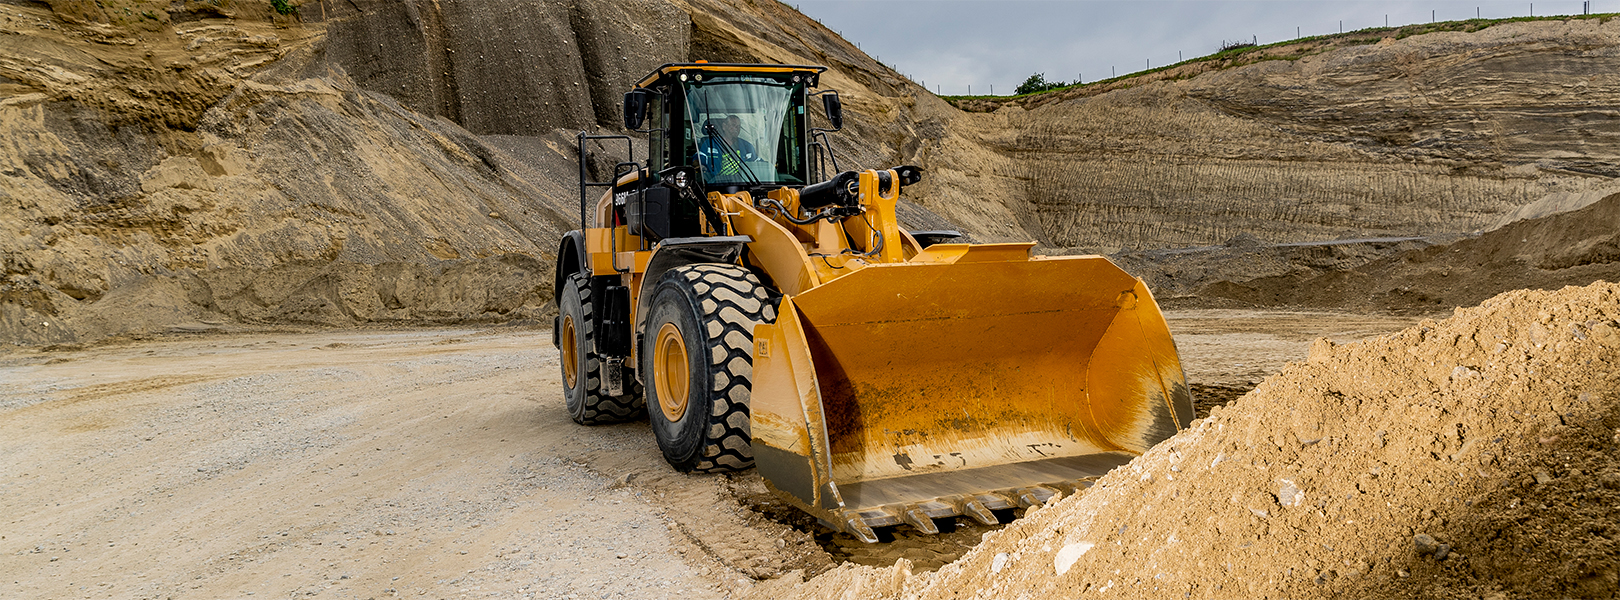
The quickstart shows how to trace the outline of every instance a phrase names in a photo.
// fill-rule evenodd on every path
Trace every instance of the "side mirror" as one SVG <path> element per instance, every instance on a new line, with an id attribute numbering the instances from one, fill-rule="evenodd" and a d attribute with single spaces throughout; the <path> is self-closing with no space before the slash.
<path id="1" fill-rule="evenodd" d="M 628 92 L 624 95 L 624 126 L 630 130 L 639 130 L 643 123 L 648 102 L 649 91 L 639 89 Z"/>
<path id="2" fill-rule="evenodd" d="M 842 129 L 842 115 L 841 100 L 835 91 L 826 91 L 821 96 L 826 116 L 831 124 L 834 132 Z"/>

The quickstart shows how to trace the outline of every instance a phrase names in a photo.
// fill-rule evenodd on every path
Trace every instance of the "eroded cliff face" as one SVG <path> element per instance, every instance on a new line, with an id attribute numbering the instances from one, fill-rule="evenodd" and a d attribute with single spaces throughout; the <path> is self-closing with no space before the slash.
<path id="1" fill-rule="evenodd" d="M 576 0 L 564 2 L 489 2 L 474 0 L 366 0 L 330 4 L 328 57 L 345 69 L 360 86 L 392 96 L 419 113 L 444 117 L 477 134 L 544 135 L 558 129 L 576 130 L 593 125 L 619 129 L 621 97 L 640 78 L 663 63 L 685 60 L 692 21 L 683 10 L 665 1 Z"/>
<path id="2" fill-rule="evenodd" d="M 1620 130 L 1614 64 L 1618 23 L 1586 20 L 1499 25 L 1474 33 L 1424 35 L 1229 68 L 1186 67 L 983 112 L 963 112 L 906 80 L 784 3 L 735 0 L 486 2 L 401 0 L 304 2 L 300 18 L 276 15 L 267 0 L 212 2 L 131 0 L 132 11 L 109 11 L 98 2 L 0 0 L 0 132 L 0 340 L 29 344 L 83 342 L 111 335 L 260 323 L 452 322 L 546 317 L 553 247 L 578 218 L 574 132 L 619 132 L 621 94 L 658 65 L 697 59 L 827 65 L 824 85 L 841 91 L 848 119 L 832 142 L 843 169 L 922 165 L 927 175 L 900 205 L 901 221 L 911 228 L 959 228 L 981 241 L 1038 240 L 1056 252 L 1205 245 L 1246 234 L 1261 242 L 1299 242 L 1343 237 L 1467 232 L 1524 216 L 1579 208 L 1612 187 Z"/>
<path id="3" fill-rule="evenodd" d="M 66 20 L 45 7 L 8 5 L 0 23 L 9 48 L 0 58 L 0 174 L 0 248 L 6 278 L 0 284 L 0 340 L 25 344 L 68 343 L 172 329 L 201 330 L 236 323 L 350 324 L 360 322 L 500 320 L 542 316 L 551 296 L 549 255 L 570 217 L 551 207 L 568 205 L 574 187 L 556 174 L 573 171 L 572 149 L 540 139 L 522 159 L 450 122 L 410 110 L 387 96 L 364 90 L 322 58 L 323 29 L 318 25 L 276 22 L 267 3 L 238 2 L 228 14 L 176 8 L 167 22 L 138 26 Z"/>
<path id="4" fill-rule="evenodd" d="M 420 323 L 544 318 L 550 312 L 552 256 L 562 232 L 578 225 L 574 132 L 584 130 L 618 131 L 620 96 L 660 64 L 701 58 L 876 65 L 823 28 L 788 40 L 773 33 L 814 22 L 783 6 L 678 5 L 665 2 L 304 2 L 299 18 L 277 15 L 267 1 L 185 2 L 138 0 L 126 15 L 95 2 L 7 2 L 0 23 L 7 50 L 0 57 L 0 257 L 0 342 L 32 345 L 85 342 L 120 335 L 227 328 L 240 324 Z M 900 114 L 847 77 L 840 81 L 853 105 L 850 133 L 839 142 L 846 165 L 876 165 L 889 146 L 851 142 L 877 136 L 868 112 Z M 937 217 L 908 204 L 908 222 L 943 226 Z M 839 45 L 834 54 L 806 52 L 814 45 Z M 709 13 L 745 16 L 740 27 Z M 793 51 L 760 40 L 792 41 Z M 884 83 L 856 68 L 857 78 Z"/>
<path id="5" fill-rule="evenodd" d="M 934 166 L 936 211 L 995 237 L 1037 239 L 1054 247 L 1147 248 L 1215 244 L 1244 232 L 1268 242 L 1296 242 L 1354 236 L 1464 232 L 1494 226 L 1520 206 L 1553 194 L 1597 199 L 1612 183 L 1620 153 L 1620 115 L 1613 107 L 1620 83 L 1613 67 L 1620 56 L 1620 21 L 1592 19 L 1502 24 L 1471 33 L 1437 33 L 1344 48 L 1295 60 L 1271 60 L 1225 70 L 1186 67 L 1115 84 L 1106 92 L 1035 103 L 1031 110 L 1012 103 L 990 113 L 965 114 L 950 123 L 950 135 L 933 143 L 929 166 Z"/>

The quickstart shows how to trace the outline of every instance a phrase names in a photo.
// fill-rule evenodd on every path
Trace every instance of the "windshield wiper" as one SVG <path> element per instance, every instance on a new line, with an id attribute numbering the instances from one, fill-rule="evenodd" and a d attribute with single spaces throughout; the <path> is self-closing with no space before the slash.
<path id="1" fill-rule="evenodd" d="M 736 161 L 751 186 L 759 186 L 761 182 L 743 159 L 739 152 L 732 147 L 718 132 L 712 122 L 705 122 L 704 131 L 711 141 L 718 142 L 722 150 Z"/>

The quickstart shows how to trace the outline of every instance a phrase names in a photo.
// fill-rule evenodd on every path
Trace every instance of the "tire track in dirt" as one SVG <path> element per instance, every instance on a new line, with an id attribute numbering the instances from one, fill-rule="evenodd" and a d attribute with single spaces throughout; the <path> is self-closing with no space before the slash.
<path id="1" fill-rule="evenodd" d="M 702 558 L 683 559 L 652 502 L 577 464 L 570 437 L 581 432 L 564 415 L 549 332 L 506 329 L 492 332 L 427 330 L 216 336 L 70 351 L 0 355 L 0 379 L 16 387 L 56 386 L 60 394 L 125 392 L 70 404 L 46 402 L 4 415 L 7 433 L 0 444 L 0 597 L 56 597 L 93 591 L 118 597 L 218 598 L 247 595 L 448 596 L 495 593 L 506 597 L 719 598 L 718 578 L 699 575 Z M 61 432 L 86 414 L 113 410 L 120 418 L 104 428 Z M 138 389 L 152 371 L 173 373 L 171 383 L 200 372 L 211 374 L 192 383 Z M 109 387 L 102 378 L 130 378 Z"/>

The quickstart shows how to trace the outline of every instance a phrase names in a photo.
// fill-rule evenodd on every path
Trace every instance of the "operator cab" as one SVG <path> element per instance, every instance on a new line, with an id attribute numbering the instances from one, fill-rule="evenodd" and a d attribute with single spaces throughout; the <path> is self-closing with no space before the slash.
<path id="1" fill-rule="evenodd" d="M 626 127 L 650 133 L 649 170 L 660 173 L 675 167 L 689 167 L 698 177 L 701 190 L 731 193 L 788 186 L 802 187 L 810 182 L 810 123 L 805 104 L 825 67 L 813 66 L 686 63 L 665 65 L 643 79 L 625 98 Z"/>
<path id="2" fill-rule="evenodd" d="M 745 192 L 762 199 L 773 189 L 830 187 L 824 162 L 838 170 L 825 134 L 842 129 L 842 107 L 835 90 L 813 91 L 826 67 L 817 66 L 698 63 L 668 63 L 642 79 L 624 98 L 624 124 L 627 129 L 648 134 L 649 155 L 645 164 L 620 162 L 609 182 L 587 182 L 582 171 L 581 186 L 582 212 L 588 187 L 611 187 L 612 209 L 599 220 L 624 225 L 645 244 L 664 239 L 706 236 L 704 223 L 715 224 L 723 220 L 708 197 L 710 193 L 731 194 Z M 813 128 L 806 105 L 812 96 L 820 96 L 830 128 Z M 631 140 L 624 136 L 581 134 L 580 142 L 610 139 Z"/>

